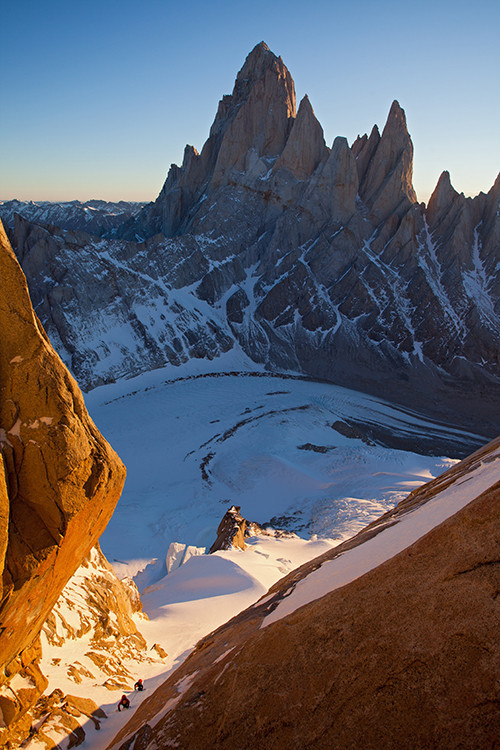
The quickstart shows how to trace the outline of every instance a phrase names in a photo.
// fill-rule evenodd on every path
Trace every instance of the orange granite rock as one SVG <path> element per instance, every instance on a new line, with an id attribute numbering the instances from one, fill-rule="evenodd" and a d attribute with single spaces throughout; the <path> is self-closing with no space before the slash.
<path id="1" fill-rule="evenodd" d="M 119 458 L 100 434 L 88 414 L 79 387 L 52 347 L 32 307 L 24 275 L 16 260 L 4 231 L 0 223 L 0 323 L 1 339 L 0 364 L 0 570 L 3 574 L 0 587 L 0 686 L 11 674 L 20 672 L 19 657 L 36 640 L 43 624 L 64 586 L 94 545 L 109 521 L 121 492 L 125 477 L 125 469 Z"/>

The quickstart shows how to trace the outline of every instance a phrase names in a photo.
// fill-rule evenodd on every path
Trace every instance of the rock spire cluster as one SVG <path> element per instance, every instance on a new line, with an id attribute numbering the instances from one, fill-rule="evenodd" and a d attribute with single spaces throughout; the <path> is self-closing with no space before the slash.
<path id="1" fill-rule="evenodd" d="M 182 166 L 172 165 L 158 198 L 103 239 L 34 225 L 19 218 L 12 237 L 29 283 L 33 301 L 55 345 L 84 388 L 167 364 L 178 365 L 194 357 L 211 359 L 236 347 L 270 370 L 290 370 L 384 396 L 408 404 L 419 403 L 424 410 L 490 436 L 497 434 L 500 397 L 500 211 L 500 177 L 488 193 L 469 198 L 455 191 L 445 171 L 427 207 L 417 202 L 412 183 L 413 147 L 402 106 L 394 100 L 384 127 L 358 137 L 351 146 L 342 136 L 328 146 L 308 96 L 296 108 L 293 79 L 283 62 L 262 42 L 247 57 L 231 93 L 221 99 L 209 136 L 201 151 L 186 145 Z"/>

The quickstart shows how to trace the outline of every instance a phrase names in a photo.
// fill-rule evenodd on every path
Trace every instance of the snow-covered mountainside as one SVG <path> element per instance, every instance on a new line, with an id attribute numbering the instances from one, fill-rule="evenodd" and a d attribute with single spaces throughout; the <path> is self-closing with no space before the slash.
<path id="1" fill-rule="evenodd" d="M 64 558 L 53 500 L 56 489 L 69 485 L 63 500 L 74 513 L 76 493 L 111 492 L 114 478 L 105 468 L 103 446 L 94 469 L 86 451 L 85 437 L 100 435 L 87 417 L 75 384 L 52 351 L 50 360 L 39 358 L 50 346 L 31 309 L 23 277 L 5 241 L 5 253 L 15 271 L 16 284 L 4 273 L 4 396 L 2 455 L 7 462 L 9 482 L 1 486 L 2 528 L 13 535 L 7 546 L 8 576 L 18 572 L 20 543 L 26 547 L 29 566 L 34 564 L 33 550 L 39 544 L 42 567 L 48 541 L 55 550 L 32 586 L 47 578 L 55 606 L 49 614 L 48 593 L 36 607 L 21 585 L 3 636 L 7 644 L 17 643 L 22 623 L 35 611 L 42 627 L 41 605 L 46 606 L 41 644 L 34 629 L 21 655 L 8 663 L 0 693 L 4 738 L 23 740 L 29 750 L 75 747 L 104 748 L 127 720 L 116 704 L 124 692 L 130 697 L 128 716 L 141 711 L 156 687 L 163 696 L 163 682 L 206 635 L 256 602 L 283 576 L 336 546 L 376 517 L 421 484 L 455 462 L 442 456 L 450 446 L 456 455 L 481 438 L 373 397 L 326 383 L 312 382 L 303 377 L 267 373 L 236 347 L 211 362 L 201 358 L 96 388 L 86 397 L 90 412 L 127 462 L 128 480 L 118 509 L 100 541 L 120 578 L 132 578 L 141 591 L 148 620 L 136 613 L 137 595 L 132 583 L 121 584 L 95 549 L 60 593 L 70 573 L 110 514 L 103 502 L 72 530 L 72 548 Z M 235 502 L 242 506 L 246 517 L 267 527 L 245 541 L 245 548 L 202 554 L 215 539 L 221 514 Z M 305 537 L 269 532 L 268 525 L 296 530 Z M 191 673 L 175 683 L 180 692 L 190 689 Z M 147 690 L 134 693 L 133 684 L 141 675 Z M 75 428 L 73 413 L 88 426 Z M 228 656 L 227 649 L 216 656 L 216 665 Z M 54 472 L 72 462 L 60 478 Z M 8 590 L 7 605 L 17 592 Z M 60 380 L 47 379 L 55 371 Z M 35 328 L 36 341 L 27 335 Z M 55 577 L 56 564 L 64 569 Z"/>
<path id="2" fill-rule="evenodd" d="M 409 747 L 466 748 L 493 747 L 500 730 L 498 707 L 498 557 L 499 553 L 498 522 L 500 443 L 499 438 L 434 480 L 413 492 L 403 503 L 354 537 L 287 575 L 254 605 L 202 640 L 177 671 L 137 708 L 130 721 L 107 747 L 114 750 L 154 750 L 165 747 L 213 748 L 298 748 Z"/>
<path id="3" fill-rule="evenodd" d="M 33 201 L 20 201 L 16 199 L 7 201 L 0 201 L 0 217 L 6 228 L 12 231 L 14 227 L 16 214 L 20 215 L 29 221 L 43 225 L 54 225 L 64 229 L 84 231 L 99 236 L 105 234 L 112 235 L 121 224 L 131 218 L 145 206 L 144 202 L 121 201 L 115 202 L 109 202 L 101 200 L 91 200 L 84 202 L 76 200 L 67 202 Z"/>
<path id="4" fill-rule="evenodd" d="M 55 345 L 84 388 L 168 364 L 177 365 L 195 357 L 211 359 L 233 348 L 271 370 L 300 372 L 414 405 L 469 426 L 486 435 L 497 434 L 500 397 L 500 178 L 489 192 L 471 199 L 453 190 L 448 173 L 443 173 L 427 207 L 417 203 L 412 184 L 413 147 L 402 108 L 394 101 L 382 134 L 377 127 L 350 145 L 340 137 L 328 148 L 307 96 L 296 111 L 293 79 L 284 64 L 262 42 L 251 52 L 237 77 L 233 93 L 222 98 L 209 137 L 200 154 L 188 145 L 181 168 L 173 164 L 159 198 L 117 229 L 115 240 L 96 239 L 74 231 L 48 231 L 19 218 L 14 234 L 18 256 L 27 276 L 34 306 Z"/>

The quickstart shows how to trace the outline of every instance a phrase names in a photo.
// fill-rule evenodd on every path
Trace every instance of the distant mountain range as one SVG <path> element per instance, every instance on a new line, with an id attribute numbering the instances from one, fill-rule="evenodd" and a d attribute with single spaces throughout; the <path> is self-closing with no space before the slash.
<path id="1" fill-rule="evenodd" d="M 61 203 L 46 201 L 20 201 L 15 199 L 7 201 L 0 201 L 0 217 L 6 227 L 12 230 L 15 222 L 15 215 L 18 214 L 35 223 L 45 225 L 54 225 L 64 229 L 81 230 L 99 236 L 106 234 L 112 235 L 115 229 L 145 206 L 145 202 L 129 202 L 125 201 L 111 202 L 100 200 L 91 200 L 84 202 L 76 200 Z"/>
<path id="2" fill-rule="evenodd" d="M 307 95 L 296 109 L 293 79 L 283 62 L 262 42 L 250 53 L 236 79 L 232 95 L 223 96 L 202 153 L 187 145 L 182 166 L 172 165 L 157 200 L 136 210 L 126 203 L 128 216 L 115 224 L 116 214 L 102 206 L 97 228 L 90 219 L 83 233 L 81 224 L 19 210 L 10 234 L 28 281 L 33 304 L 57 350 L 85 388 L 170 363 L 176 365 L 193 357 L 211 359 L 236 346 L 271 370 L 298 372 L 387 397 L 491 436 L 498 432 L 500 393 L 500 175 L 489 192 L 469 199 L 453 190 L 448 172 L 443 172 L 427 206 L 418 203 L 412 185 L 413 147 L 402 108 L 395 100 L 381 134 L 377 126 L 350 145 L 340 136 L 328 147 Z M 94 208 L 89 204 L 77 204 L 80 215 Z M 59 229 L 39 224 L 59 223 Z"/>

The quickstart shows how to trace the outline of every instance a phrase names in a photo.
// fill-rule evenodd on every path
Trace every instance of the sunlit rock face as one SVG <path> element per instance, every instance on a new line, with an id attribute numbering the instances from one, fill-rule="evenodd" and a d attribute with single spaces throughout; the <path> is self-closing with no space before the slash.
<path id="1" fill-rule="evenodd" d="M 0 326 L 2 342 L 0 368 L 0 431 L 1 453 L 0 507 L 0 568 L 2 575 L 0 606 L 0 649 L 2 669 L 0 683 L 20 679 L 22 672 L 28 673 L 22 699 L 4 715 L 4 723 L 15 721 L 46 685 L 36 665 L 39 654 L 37 639 L 42 626 L 68 580 L 96 542 L 109 520 L 120 495 L 125 477 L 124 466 L 90 419 L 77 385 L 52 347 L 32 307 L 24 277 L 0 224 Z"/>
<path id="2" fill-rule="evenodd" d="M 109 746 L 126 750 L 138 747 L 241 748 L 330 748 L 387 747 L 480 748 L 494 746 L 500 727 L 497 708 L 498 624 L 497 614 L 499 541 L 498 534 L 498 506 L 500 495 L 497 466 L 500 461 L 500 438 L 410 494 L 402 503 L 349 540 L 300 567 L 274 585 L 265 597 L 199 642 L 196 649 L 138 711 Z M 373 557 L 374 546 L 385 550 L 389 536 L 403 540 L 417 517 L 416 526 L 441 503 L 450 508 L 450 514 L 413 542 L 377 565 Z M 308 600 L 301 593 L 321 571 L 328 594 L 313 593 Z M 365 574 L 347 576 L 347 583 L 335 587 L 339 568 L 348 574 L 357 559 L 365 568 Z M 458 511 L 452 510 L 457 494 L 464 493 Z M 478 474 L 488 477 L 475 484 Z M 280 616 L 280 607 L 290 608 Z"/>
<path id="3" fill-rule="evenodd" d="M 4 718 L 16 715 L 20 706 L 24 705 L 24 713 L 14 721 L 9 721 L 1 739 L 11 743 L 12 747 L 43 748 L 51 750 L 56 746 L 75 746 L 86 740 L 92 745 L 95 735 L 108 715 L 89 697 L 79 697 L 72 694 L 87 695 L 97 684 L 118 694 L 131 690 L 139 672 L 147 664 L 163 662 L 156 651 L 148 650 L 146 642 L 136 626 L 148 618 L 142 613 L 139 593 L 131 579 L 118 580 L 113 570 L 96 545 L 65 586 L 43 626 L 37 657 L 42 672 L 50 677 L 50 684 L 44 695 L 33 703 L 37 696 L 32 679 L 34 665 L 18 674 L 0 689 L 0 701 Z M 31 701 L 27 701 L 27 688 L 31 685 Z"/>
<path id="4" fill-rule="evenodd" d="M 78 233 L 44 229 L 19 219 L 15 231 L 16 251 L 28 279 L 34 304 L 55 345 L 84 388 L 167 364 L 179 365 L 193 358 L 212 359 L 238 346 L 253 360 L 272 370 L 292 370 L 387 397 L 456 421 L 490 437 L 498 433 L 500 341 L 500 180 L 486 193 L 471 199 L 455 192 L 445 172 L 427 208 L 418 203 L 412 186 L 413 148 L 403 109 L 395 100 L 384 127 L 357 138 L 351 146 L 340 136 L 329 147 L 307 96 L 296 111 L 293 79 L 283 62 L 262 42 L 250 53 L 236 79 L 232 93 L 222 98 L 208 138 L 200 152 L 186 145 L 182 166 L 172 165 L 159 196 L 105 240 Z"/>
<path id="5" fill-rule="evenodd" d="M 58 668 L 66 671 L 67 676 L 79 685 L 86 676 L 111 690 L 131 690 L 136 679 L 130 670 L 132 665 L 136 668 L 143 662 L 152 661 L 147 652 L 147 645 L 133 618 L 134 613 L 143 611 L 138 590 L 132 580 L 120 581 L 97 545 L 75 573 L 66 585 L 44 624 L 42 632 L 42 644 L 45 648 L 52 645 L 50 652 L 59 661 Z M 65 646 L 86 636 L 87 647 L 84 659 L 79 659 L 77 664 L 66 657 Z"/>
<path id="6" fill-rule="evenodd" d="M 247 520 L 240 514 L 241 507 L 232 505 L 224 515 L 217 529 L 217 537 L 210 549 L 210 554 L 219 550 L 225 550 L 233 548 L 237 548 L 243 550 L 245 549 L 245 539 L 247 527 Z"/>

